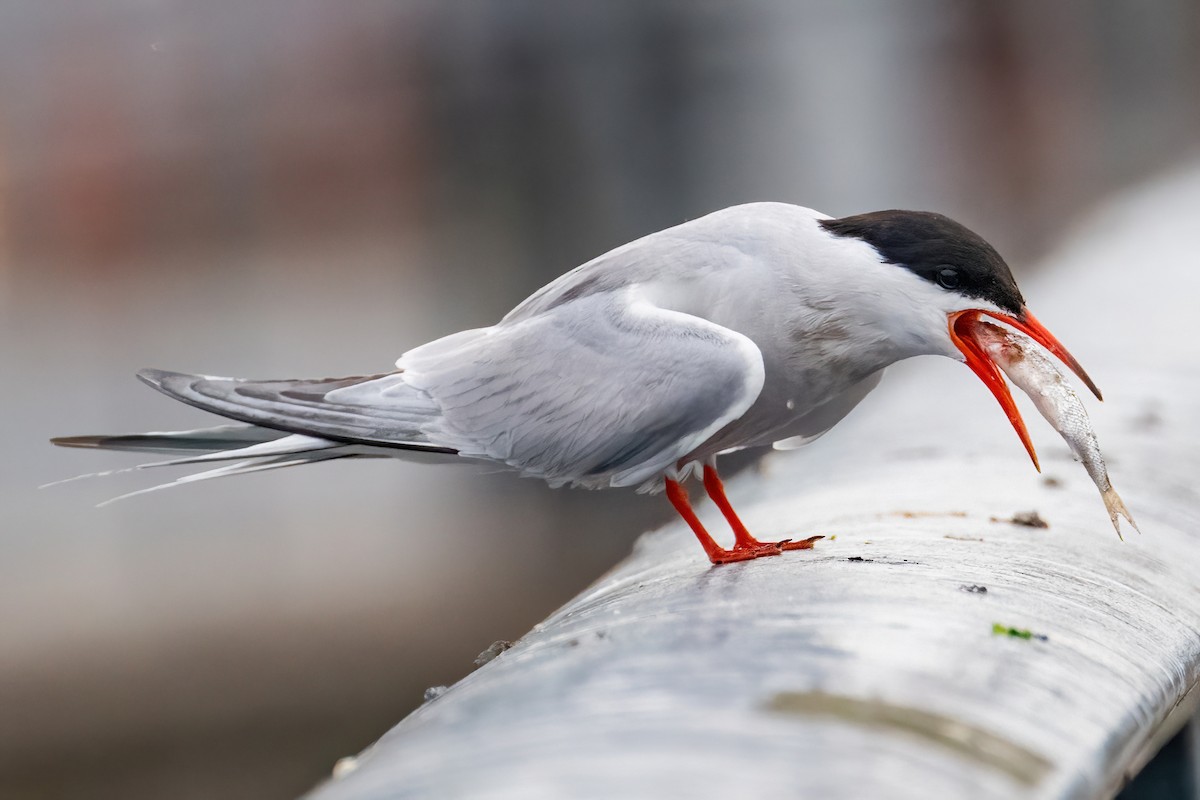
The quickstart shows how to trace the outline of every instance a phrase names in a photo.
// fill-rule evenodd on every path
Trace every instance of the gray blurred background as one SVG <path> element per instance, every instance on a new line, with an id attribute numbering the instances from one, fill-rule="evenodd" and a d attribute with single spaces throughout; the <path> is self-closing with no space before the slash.
<path id="1" fill-rule="evenodd" d="M 404 349 L 465 327 L 489 324 L 549 278 L 629 239 L 739 201 L 788 200 L 837 215 L 896 206 L 946 211 L 989 238 L 1021 274 L 1077 217 L 1115 188 L 1168 168 L 1200 141 L 1200 5 L 1192 1 L 1122 2 L 682 2 L 215 0 L 44 0 L 0 5 L 0 365 L 5 376 L 0 495 L 0 798 L 286 798 L 298 794 L 420 702 L 424 688 L 457 680 L 491 641 L 515 638 L 623 556 L 636 533 L 669 517 L 666 503 L 625 492 L 570 492 L 479 470 L 351 461 L 174 489 L 96 510 L 93 503 L 179 473 L 128 474 L 37 490 L 46 481 L 137 462 L 137 456 L 51 449 L 49 435 L 198 427 L 212 420 L 138 385 L 131 375 L 143 365 L 248 377 L 322 376 L 384 371 Z"/>

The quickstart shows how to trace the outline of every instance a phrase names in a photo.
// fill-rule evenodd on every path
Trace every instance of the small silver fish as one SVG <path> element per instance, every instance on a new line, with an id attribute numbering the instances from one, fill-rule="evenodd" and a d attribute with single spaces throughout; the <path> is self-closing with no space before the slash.
<path id="1" fill-rule="evenodd" d="M 1089 475 L 1098 488 L 1119 538 L 1123 540 L 1117 515 L 1123 516 L 1135 530 L 1140 530 L 1110 482 L 1098 442 L 1082 402 L 1049 358 L 1040 351 L 1032 340 L 1014 331 L 977 319 L 972 326 L 972 335 L 1013 383 L 1030 397 L 1038 410 L 1068 444 L 1076 459 L 1082 462 Z"/>

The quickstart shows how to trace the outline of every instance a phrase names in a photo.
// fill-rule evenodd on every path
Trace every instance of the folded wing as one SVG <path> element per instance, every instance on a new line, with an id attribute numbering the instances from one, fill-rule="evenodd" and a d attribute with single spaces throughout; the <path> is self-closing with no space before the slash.
<path id="1" fill-rule="evenodd" d="M 429 436 L 465 454 L 500 461 L 555 484 L 571 483 L 588 486 L 635 485 L 655 478 L 751 406 L 763 386 L 763 360 L 758 348 L 745 336 L 695 316 L 661 308 L 639 297 L 636 286 L 581 297 L 534 316 L 418 348 L 398 361 L 408 383 L 426 393 L 442 410 L 437 427 Z"/>
<path id="2" fill-rule="evenodd" d="M 451 453 L 499 462 L 556 484 L 635 485 L 655 478 L 751 406 L 763 386 L 763 357 L 747 337 L 694 316 L 663 309 L 637 297 L 636 286 L 592 294 L 528 319 L 453 335 L 408 352 L 397 363 L 397 372 L 341 379 L 253 381 L 146 370 L 138 376 L 156 388 L 189 404 L 253 425 L 347 443 Z"/>

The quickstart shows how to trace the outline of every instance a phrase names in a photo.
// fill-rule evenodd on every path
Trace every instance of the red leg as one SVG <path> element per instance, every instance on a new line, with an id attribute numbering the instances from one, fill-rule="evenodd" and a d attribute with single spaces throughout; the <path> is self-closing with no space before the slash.
<path id="1" fill-rule="evenodd" d="M 763 543 L 750 534 L 734 510 L 725 493 L 723 485 L 715 467 L 710 464 L 705 464 L 703 472 L 703 483 L 709 496 L 721 511 L 734 533 L 736 542 L 733 551 L 751 551 L 754 557 L 773 554 L 787 550 L 811 549 L 815 541 L 825 537 L 816 536 L 800 541 L 783 540 L 778 542 Z"/>
<path id="2" fill-rule="evenodd" d="M 676 510 L 694 532 L 712 563 L 722 563 L 721 559 L 727 552 L 717 544 L 707 532 L 691 507 L 686 490 L 676 480 L 665 478 L 665 494 Z"/>
<path id="3" fill-rule="evenodd" d="M 735 549 L 743 549 L 761 546 L 763 543 L 752 536 L 738 517 L 725 493 L 723 484 L 714 466 L 706 464 L 703 468 L 703 484 L 707 493 L 724 517 L 735 535 Z"/>
<path id="4" fill-rule="evenodd" d="M 671 503 L 696 535 L 712 563 L 717 564 L 750 560 L 761 557 L 781 554 L 784 550 L 811 549 L 815 541 L 823 537 L 817 536 L 798 542 L 787 541 L 772 543 L 760 542 L 750 535 L 730 505 L 715 469 L 706 466 L 704 480 L 706 489 L 733 529 L 737 540 L 733 549 L 722 549 L 707 532 L 691 507 L 686 490 L 676 481 L 669 478 L 665 479 L 666 494 Z"/>

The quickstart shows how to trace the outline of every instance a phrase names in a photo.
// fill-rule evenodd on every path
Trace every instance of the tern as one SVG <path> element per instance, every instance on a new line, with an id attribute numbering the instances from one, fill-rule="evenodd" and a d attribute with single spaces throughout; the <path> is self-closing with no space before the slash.
<path id="1" fill-rule="evenodd" d="M 888 365 L 919 355 L 939 355 L 965 362 L 995 395 L 1036 466 L 1037 455 L 1000 371 L 973 334 L 972 321 L 989 316 L 1029 336 L 1070 368 L 1099 399 L 1100 393 L 1080 365 L 1029 311 L 1005 261 L 983 238 L 943 214 L 893 209 L 837 218 L 795 205 L 765 202 L 730 207 L 638 239 L 595 258 L 544 286 L 491 327 L 462 331 L 411 349 L 381 374 L 330 379 L 248 380 L 146 369 L 137 377 L 175 399 L 241 423 L 191 431 L 56 438 L 57 445 L 165 453 L 184 457 L 142 466 L 234 462 L 169 484 L 351 457 L 409 457 L 433 454 L 497 463 L 550 484 L 663 491 L 716 565 L 811 548 L 818 538 L 762 542 L 751 535 L 729 504 L 715 462 L 722 453 L 768 445 L 787 450 L 812 441 L 835 426 L 876 386 Z M 733 530 L 733 548 L 720 546 L 698 521 L 683 484 L 694 473 Z"/>

